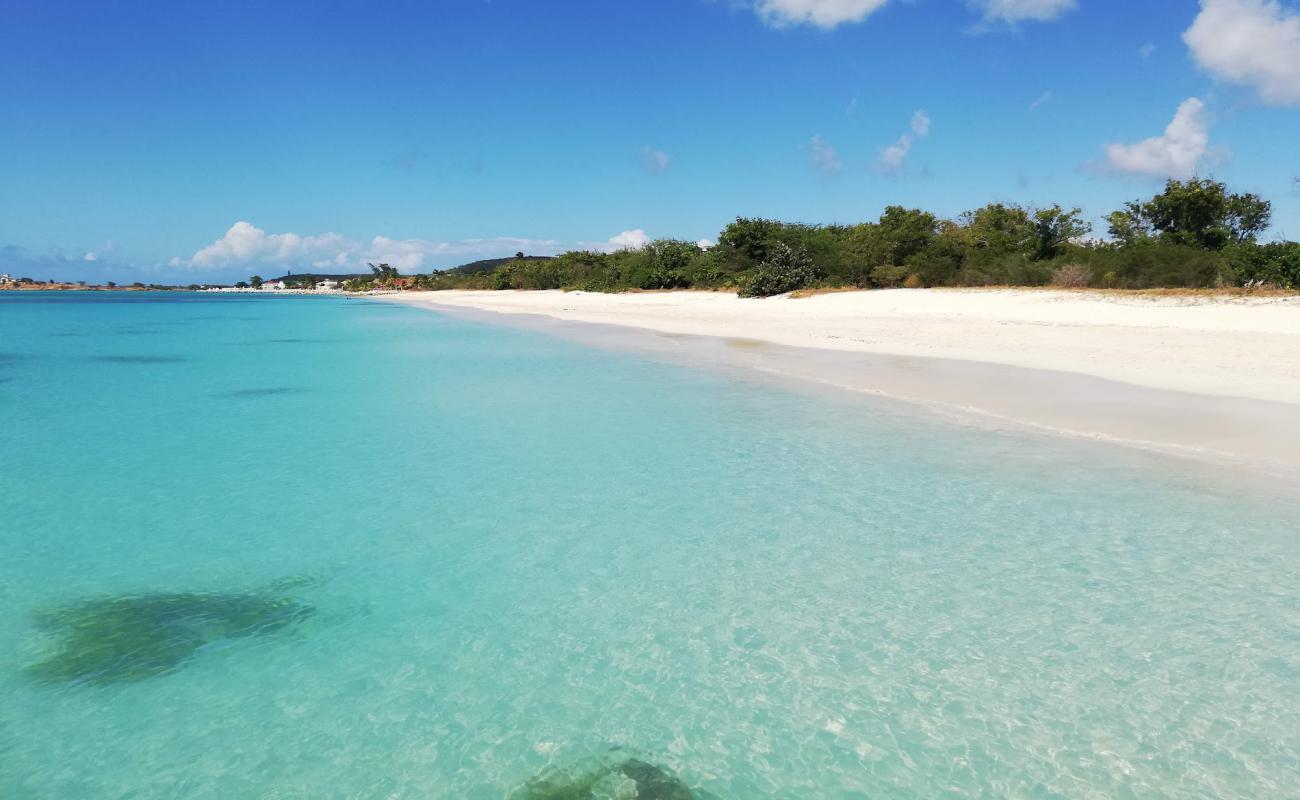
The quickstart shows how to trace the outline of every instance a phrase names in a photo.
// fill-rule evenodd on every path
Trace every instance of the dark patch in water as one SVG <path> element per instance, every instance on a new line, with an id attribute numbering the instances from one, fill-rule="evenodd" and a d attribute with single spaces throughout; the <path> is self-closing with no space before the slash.
<path id="1" fill-rule="evenodd" d="M 182 363 L 188 360 L 184 357 L 172 356 L 128 355 L 106 355 L 104 356 L 93 356 L 88 360 L 105 363 L 126 364 L 167 364 Z"/>
<path id="2" fill-rule="evenodd" d="M 155 329 L 141 328 L 118 328 L 114 330 L 114 335 L 124 336 L 147 335 L 157 335 L 161 332 Z"/>
<path id="3" fill-rule="evenodd" d="M 640 800 L 701 800 L 686 784 L 666 769 L 615 749 L 605 758 L 588 761 L 563 767 L 549 768 L 509 794 L 509 800 L 593 800 L 597 798 L 616 797 Z"/>
<path id="4" fill-rule="evenodd" d="M 0 352 L 0 366 L 11 364 L 21 360 L 25 357 L 23 354 L 6 352 Z"/>
<path id="5" fill-rule="evenodd" d="M 260 387 L 235 390 L 218 393 L 214 397 L 233 399 L 247 399 L 282 395 L 299 393 L 304 390 L 293 387 Z"/>
<path id="6" fill-rule="evenodd" d="M 257 340 L 226 343 L 231 346 L 250 346 L 257 347 L 276 344 L 325 344 L 330 343 L 334 340 L 307 338 L 272 338 Z"/>
<path id="7" fill-rule="evenodd" d="M 192 659 L 200 648 L 214 642 L 270 634 L 287 629 L 311 615 L 314 608 L 293 599 L 272 594 L 161 593 L 100 598 L 34 612 L 36 625 L 57 635 L 57 645 L 51 655 L 25 668 L 28 675 L 41 683 L 85 683 L 99 685 L 134 682 L 173 672 Z"/>

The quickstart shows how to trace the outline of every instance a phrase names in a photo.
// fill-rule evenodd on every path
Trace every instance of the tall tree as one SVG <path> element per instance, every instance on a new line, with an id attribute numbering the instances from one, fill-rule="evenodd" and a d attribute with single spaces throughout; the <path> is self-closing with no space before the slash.
<path id="1" fill-rule="evenodd" d="M 1167 242 L 1218 250 L 1232 243 L 1252 242 L 1268 225 L 1271 218 L 1271 203 L 1251 193 L 1233 194 L 1228 192 L 1224 184 L 1213 180 L 1195 178 L 1185 181 L 1169 180 L 1163 192 L 1144 202 L 1130 202 L 1108 217 L 1111 235 L 1125 244 L 1131 244 L 1154 235 Z"/>
<path id="2" fill-rule="evenodd" d="M 938 228 L 938 220 L 933 214 L 917 209 L 908 209 L 901 206 L 894 205 L 887 207 L 879 219 L 877 229 L 885 245 L 887 262 L 894 265 L 901 265 L 911 256 L 921 251 L 934 237 Z"/>
<path id="3" fill-rule="evenodd" d="M 1066 212 L 1059 204 L 1051 207 L 1039 209 L 1034 212 L 1035 251 L 1034 256 L 1038 261 L 1054 258 L 1059 255 L 1064 245 L 1074 239 L 1087 235 L 1091 230 L 1091 225 L 1083 220 L 1081 209 L 1076 207 Z"/>
<path id="4" fill-rule="evenodd" d="M 975 249 L 997 254 L 1027 253 L 1031 250 L 1036 239 L 1036 225 L 1024 208 L 1013 204 L 991 203 L 983 207 L 964 214 L 962 220 L 966 228 L 968 241 Z"/>

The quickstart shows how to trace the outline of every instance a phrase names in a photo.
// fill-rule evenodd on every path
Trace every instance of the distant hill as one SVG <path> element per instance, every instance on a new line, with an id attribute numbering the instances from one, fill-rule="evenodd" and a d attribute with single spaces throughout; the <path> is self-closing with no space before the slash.
<path id="1" fill-rule="evenodd" d="M 442 273 L 455 275 L 468 275 L 489 272 L 504 264 L 517 259 L 513 257 L 503 257 L 505 258 L 485 259 L 476 261 L 443 270 L 433 270 Z M 346 274 L 329 274 L 305 271 L 262 279 L 268 283 L 283 281 L 288 282 L 306 275 L 310 275 L 318 281 L 331 279 L 341 282 L 358 278 L 372 278 L 371 272 Z M 525 256 L 523 260 L 550 260 L 553 256 Z"/>
<path id="2" fill-rule="evenodd" d="M 329 279 L 342 282 L 343 281 L 355 279 L 361 277 L 371 278 L 371 273 L 334 274 L 327 274 L 303 271 L 298 273 L 291 273 L 277 277 L 263 278 L 264 282 L 269 283 L 273 283 L 279 281 L 289 281 L 310 275 L 318 281 Z"/>
<path id="3" fill-rule="evenodd" d="M 513 257 L 480 260 L 444 270 L 441 272 L 457 275 L 466 275 L 489 272 L 504 264 L 517 259 Z M 523 260 L 531 261 L 538 260 L 549 260 L 552 256 L 525 256 Z"/>

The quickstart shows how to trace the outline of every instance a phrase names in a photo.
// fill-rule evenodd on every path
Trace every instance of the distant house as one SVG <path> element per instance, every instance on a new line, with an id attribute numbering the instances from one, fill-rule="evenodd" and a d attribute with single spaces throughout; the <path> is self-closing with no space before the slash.
<path id="1" fill-rule="evenodd" d="M 0 274 L 0 286 L 4 285 L 8 285 L 17 282 L 8 274 Z"/>
<path id="2" fill-rule="evenodd" d="M 339 286 L 338 282 L 332 279 L 327 278 L 317 283 L 316 288 L 320 290 L 331 291 L 337 290 Z"/>
<path id="3" fill-rule="evenodd" d="M 263 284 L 263 289 L 279 290 L 283 290 L 287 289 L 287 284 L 283 281 L 276 281 L 274 282 L 268 282 Z"/>

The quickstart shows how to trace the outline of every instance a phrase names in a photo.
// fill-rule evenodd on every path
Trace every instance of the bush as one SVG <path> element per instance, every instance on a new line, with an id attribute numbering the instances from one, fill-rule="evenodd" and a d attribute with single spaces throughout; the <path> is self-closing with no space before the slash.
<path id="1" fill-rule="evenodd" d="M 1052 286 L 1063 288 L 1083 288 L 1090 285 L 1092 277 L 1091 269 L 1078 264 L 1066 264 L 1057 268 L 1052 272 L 1050 282 Z"/>
<path id="2" fill-rule="evenodd" d="M 909 276 L 909 270 L 905 267 L 885 265 L 877 267 L 870 273 L 871 280 L 874 285 L 883 288 L 898 288 Z"/>
<path id="3" fill-rule="evenodd" d="M 780 242 L 773 244 L 768 258 L 751 272 L 740 288 L 739 295 L 743 297 L 766 297 L 785 293 L 804 288 L 815 282 L 817 276 L 809 258 L 803 249 L 794 249 Z"/>
<path id="4" fill-rule="evenodd" d="M 1300 244 L 1293 242 L 1277 242 L 1264 245 L 1244 244 L 1234 246 L 1225 251 L 1232 273 L 1231 282 L 1237 285 L 1264 285 L 1287 289 L 1300 289 Z"/>
<path id="5" fill-rule="evenodd" d="M 913 273 L 906 278 L 903 283 L 903 288 L 912 289 L 924 288 L 925 284 L 921 277 L 917 274 Z"/>

